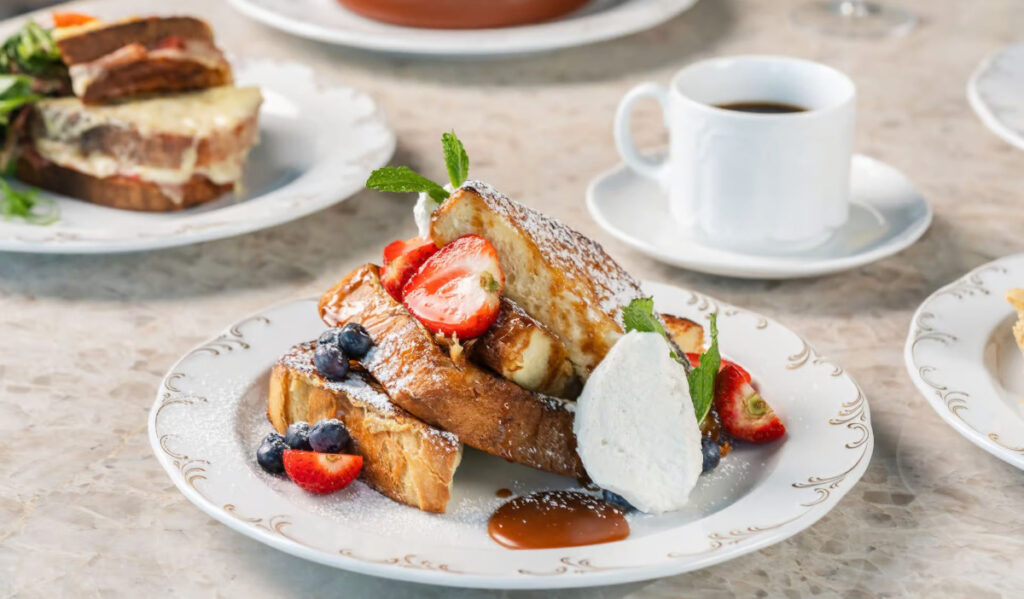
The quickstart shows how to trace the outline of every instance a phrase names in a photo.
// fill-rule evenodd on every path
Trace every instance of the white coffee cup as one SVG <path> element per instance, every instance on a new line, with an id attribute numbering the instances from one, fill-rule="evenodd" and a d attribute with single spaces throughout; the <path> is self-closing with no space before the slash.
<path id="1" fill-rule="evenodd" d="M 773 56 L 739 56 L 704 60 L 685 67 L 674 76 L 668 88 L 655 83 L 643 83 L 626 94 L 618 107 L 614 128 L 616 146 L 626 164 L 638 174 L 656 180 L 669 197 L 671 213 L 685 234 L 697 235 L 707 244 L 748 251 L 783 252 L 810 247 L 824 242 L 847 219 L 849 203 L 849 177 L 855 117 L 855 86 L 847 76 L 828 66 L 802 59 Z M 649 97 L 659 101 L 670 137 L 669 156 L 659 161 L 638 153 L 631 134 L 631 118 L 634 102 Z M 763 114 L 721 108 L 717 105 L 739 103 L 778 103 L 805 108 L 802 112 Z"/>

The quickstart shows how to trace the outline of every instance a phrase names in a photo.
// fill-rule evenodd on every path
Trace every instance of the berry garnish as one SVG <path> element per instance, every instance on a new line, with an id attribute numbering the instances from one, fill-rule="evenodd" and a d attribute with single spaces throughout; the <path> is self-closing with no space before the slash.
<path id="1" fill-rule="evenodd" d="M 479 336 L 489 328 L 497 318 L 505 279 L 495 248 L 485 238 L 475 235 L 465 235 L 446 245 L 428 259 L 403 288 L 403 302 L 410 312 L 432 332 L 467 339 Z"/>
<path id="2" fill-rule="evenodd" d="M 267 435 L 261 443 L 257 451 L 257 463 L 266 471 L 273 474 L 279 474 L 284 472 L 283 457 L 283 452 L 289 448 L 281 434 L 274 432 Z"/>
<path id="3" fill-rule="evenodd" d="M 360 324 L 350 322 L 341 327 L 337 336 L 340 347 L 351 359 L 361 359 L 369 350 L 373 344 L 372 340 L 367 330 Z"/>
<path id="4" fill-rule="evenodd" d="M 288 448 L 300 450 L 310 450 L 311 448 L 308 438 L 310 427 L 308 423 L 303 421 L 297 421 L 289 425 L 283 439 Z"/>
<path id="5" fill-rule="evenodd" d="M 329 419 L 315 423 L 309 433 L 309 443 L 313 451 L 324 453 L 342 453 L 346 451 L 350 442 L 350 435 L 343 423 L 336 419 Z"/>
<path id="6" fill-rule="evenodd" d="M 314 363 L 319 373 L 326 378 L 330 380 L 341 380 L 347 375 L 349 368 L 349 359 L 339 345 L 333 344 L 326 344 L 322 345 L 318 343 L 314 351 Z"/>
<path id="7" fill-rule="evenodd" d="M 362 467 L 363 460 L 361 456 L 342 454 L 328 454 L 288 449 L 284 453 L 283 461 L 284 468 L 290 479 L 303 489 L 311 493 L 320 494 L 332 493 L 345 487 L 357 477 Z"/>
<path id="8" fill-rule="evenodd" d="M 393 242 L 386 247 L 384 251 L 385 266 L 381 269 L 380 278 L 383 285 L 390 295 L 397 301 L 402 302 L 402 290 L 407 281 L 411 278 L 425 261 L 439 250 L 431 240 L 416 237 L 408 240 Z"/>
<path id="9" fill-rule="evenodd" d="M 602 488 L 602 495 L 604 502 L 628 512 L 635 510 L 635 507 L 622 496 Z"/>
<path id="10" fill-rule="evenodd" d="M 703 465 L 702 472 L 706 473 L 714 469 L 719 463 L 722 455 L 720 446 L 715 440 L 705 435 L 702 439 L 702 447 Z"/>
<path id="11" fill-rule="evenodd" d="M 721 369 L 716 379 L 715 392 L 715 406 L 723 427 L 729 434 L 738 439 L 754 443 L 765 443 L 782 437 L 785 433 L 785 427 L 773 410 L 752 386 L 750 374 L 734 364 L 728 364 Z"/>

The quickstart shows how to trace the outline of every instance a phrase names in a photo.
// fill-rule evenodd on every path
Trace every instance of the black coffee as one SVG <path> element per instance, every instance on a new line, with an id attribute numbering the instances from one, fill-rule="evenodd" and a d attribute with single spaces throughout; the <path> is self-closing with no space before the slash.
<path id="1" fill-rule="evenodd" d="M 722 109 L 744 112 L 767 114 L 778 114 L 804 112 L 808 109 L 798 106 L 789 104 L 769 102 L 738 102 L 732 103 L 719 104 L 715 106 Z"/>

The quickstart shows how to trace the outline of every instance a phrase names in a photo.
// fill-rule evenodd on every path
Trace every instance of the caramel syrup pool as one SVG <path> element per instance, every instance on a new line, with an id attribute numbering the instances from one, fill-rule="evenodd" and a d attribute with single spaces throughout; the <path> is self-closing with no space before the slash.
<path id="1" fill-rule="evenodd" d="M 629 536 L 630 529 L 622 511 L 598 498 L 576 491 L 544 491 L 513 499 L 499 507 L 490 518 L 488 528 L 489 535 L 501 545 L 513 549 L 537 549 L 582 546 L 617 541 Z"/>

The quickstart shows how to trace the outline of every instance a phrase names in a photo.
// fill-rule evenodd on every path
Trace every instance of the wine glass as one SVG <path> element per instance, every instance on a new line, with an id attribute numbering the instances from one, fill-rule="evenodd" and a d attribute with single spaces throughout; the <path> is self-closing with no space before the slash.
<path id="1" fill-rule="evenodd" d="M 914 15 L 900 8 L 868 0 L 816 0 L 796 6 L 791 13 L 791 19 L 799 26 L 830 35 L 864 38 L 878 38 L 902 35 L 910 31 L 916 23 Z"/>

